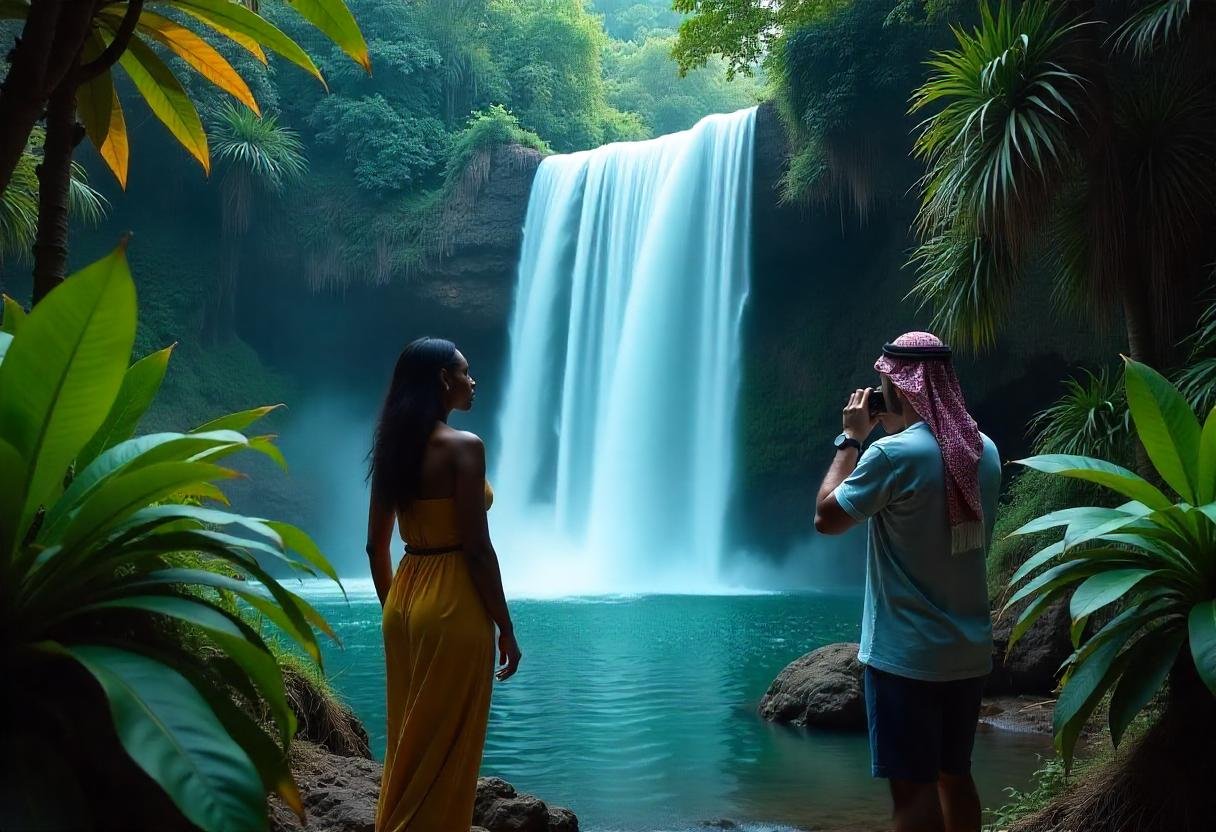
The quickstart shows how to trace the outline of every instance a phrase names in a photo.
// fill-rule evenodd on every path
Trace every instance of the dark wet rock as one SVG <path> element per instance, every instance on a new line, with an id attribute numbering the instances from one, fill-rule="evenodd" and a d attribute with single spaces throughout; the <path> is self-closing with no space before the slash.
<path id="1" fill-rule="evenodd" d="M 313 743 L 297 740 L 292 749 L 292 770 L 301 793 L 307 817 L 307 826 L 303 826 L 287 806 L 277 798 L 271 798 L 268 806 L 271 832 L 373 832 L 382 767 L 378 762 L 360 757 L 335 754 Z M 519 793 L 507 782 L 499 778 L 483 778 L 478 782 L 473 832 L 480 829 L 484 832 L 578 832 L 578 819 L 570 810 L 551 806 L 533 796 Z"/>
<path id="2" fill-rule="evenodd" d="M 489 832 L 578 832 L 577 817 L 568 809 L 548 806 L 545 802 L 531 795 L 519 794 L 511 784 L 497 777 L 479 779 L 474 814 L 474 824 L 484 827 Z"/>
<path id="3" fill-rule="evenodd" d="M 700 825 L 705 828 L 730 830 L 739 828 L 738 824 L 730 819 L 719 819 L 702 821 Z"/>
<path id="4" fill-rule="evenodd" d="M 307 827 L 302 826 L 290 809 L 276 797 L 269 800 L 270 828 L 272 832 L 297 832 L 306 828 L 309 832 L 374 832 L 375 809 L 380 787 L 381 764 L 359 756 L 346 756 L 335 754 L 313 743 L 297 740 L 292 747 L 291 767 L 301 794 L 307 818 Z"/>
<path id="5" fill-rule="evenodd" d="M 411 282 L 411 291 L 471 318 L 483 321 L 505 321 L 514 290 L 526 212 L 533 178 L 543 156 L 535 150 L 514 144 L 494 148 L 484 169 L 476 168 L 467 174 L 465 186 L 458 188 L 441 209 L 441 216 L 427 242 L 432 255 L 420 269 L 419 280 Z"/>
<path id="6" fill-rule="evenodd" d="M 764 719 L 779 723 L 849 731 L 864 730 L 866 723 L 861 664 L 857 661 L 858 643 L 837 643 L 818 648 L 789 664 L 774 680 L 759 705 L 759 713 Z"/>
<path id="7" fill-rule="evenodd" d="M 1073 652 L 1070 635 L 1070 618 L 1067 598 L 1061 598 L 1049 606 L 1036 622 L 1014 647 L 1007 658 L 1006 651 L 1012 629 L 1025 606 L 1015 607 L 1002 615 L 994 616 L 993 627 L 994 652 L 993 657 L 993 670 L 985 689 L 986 696 L 1020 693 L 1050 695 L 1056 688 L 1061 665 Z"/>

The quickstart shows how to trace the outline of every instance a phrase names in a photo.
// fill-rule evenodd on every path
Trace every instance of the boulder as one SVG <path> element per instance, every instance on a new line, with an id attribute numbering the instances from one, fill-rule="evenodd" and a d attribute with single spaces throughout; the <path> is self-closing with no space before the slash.
<path id="1" fill-rule="evenodd" d="M 1012 629 L 1025 606 L 1015 607 L 1001 616 L 994 616 L 993 627 L 994 652 L 993 657 L 993 670 L 985 689 L 985 695 L 1022 694 L 1050 695 L 1055 691 L 1061 665 L 1073 652 L 1070 634 L 1070 618 L 1067 598 L 1061 598 L 1050 605 L 1018 642 L 1007 658 L 1006 651 Z"/>
<path id="2" fill-rule="evenodd" d="M 511 784 L 497 777 L 479 779 L 474 814 L 474 824 L 483 827 L 490 832 L 578 832 L 578 822 L 576 817 L 569 809 L 550 807 L 543 801 L 533 796 L 519 794 Z"/>
<path id="3" fill-rule="evenodd" d="M 865 730 L 866 720 L 861 665 L 857 659 L 859 645 L 855 643 L 837 643 L 818 648 L 789 664 L 776 678 L 760 702 L 759 713 L 764 719 L 779 723 L 849 731 Z"/>

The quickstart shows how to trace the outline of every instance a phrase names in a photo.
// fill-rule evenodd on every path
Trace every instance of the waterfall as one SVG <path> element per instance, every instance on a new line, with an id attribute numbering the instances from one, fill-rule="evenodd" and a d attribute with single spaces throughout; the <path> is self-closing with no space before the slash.
<path id="1" fill-rule="evenodd" d="M 705 118 L 689 130 L 646 141 L 610 144 L 591 151 L 547 157 L 537 170 L 527 210 L 510 338 L 510 352 L 496 459 L 491 475 L 499 495 L 491 522 L 512 592 L 538 594 L 637 591 L 712 591 L 725 547 L 725 520 L 733 467 L 741 315 L 749 286 L 754 109 Z"/>

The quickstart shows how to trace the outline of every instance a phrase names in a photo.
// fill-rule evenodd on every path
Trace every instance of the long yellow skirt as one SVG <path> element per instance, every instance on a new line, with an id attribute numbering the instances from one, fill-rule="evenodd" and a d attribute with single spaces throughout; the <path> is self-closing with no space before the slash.
<path id="1" fill-rule="evenodd" d="M 466 832 L 471 824 L 478 773 L 486 734 L 494 664 L 494 627 L 469 576 L 463 552 L 429 556 L 406 556 L 398 568 L 382 614 L 387 673 L 387 745 L 375 826 L 376 832 Z"/>

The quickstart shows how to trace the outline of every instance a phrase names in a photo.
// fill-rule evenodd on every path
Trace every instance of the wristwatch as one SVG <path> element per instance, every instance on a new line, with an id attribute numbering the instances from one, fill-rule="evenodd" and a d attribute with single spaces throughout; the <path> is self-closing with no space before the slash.
<path id="1" fill-rule="evenodd" d="M 850 447 L 857 449 L 859 456 L 862 450 L 861 442 L 841 432 L 834 441 L 835 448 L 840 451 Z"/>

